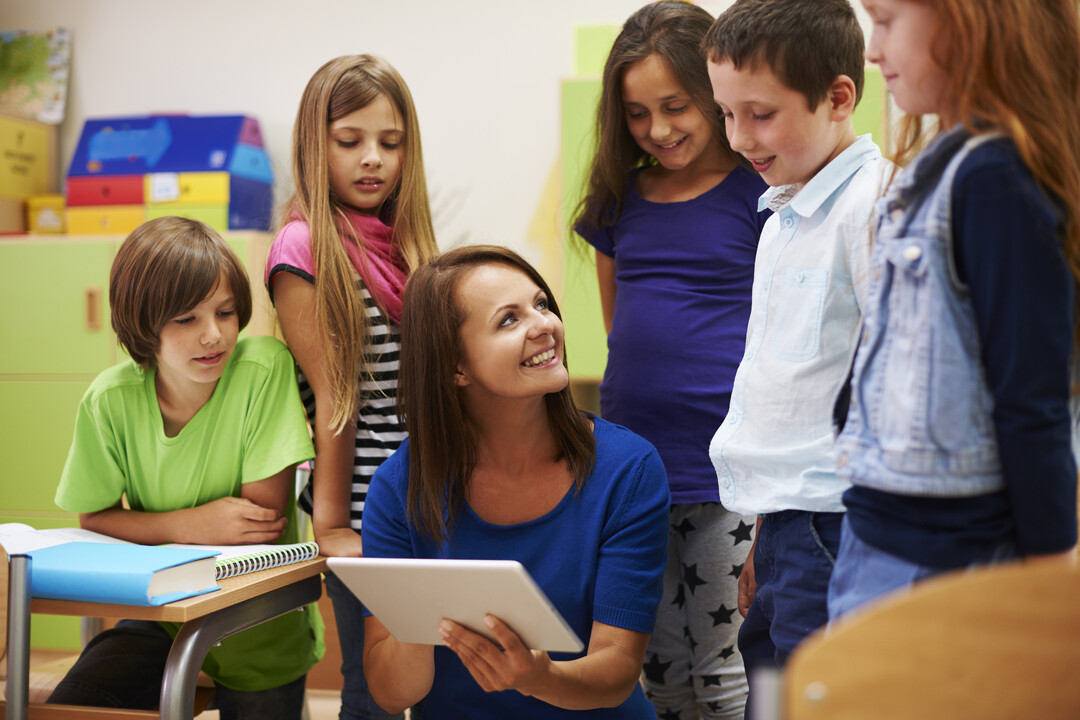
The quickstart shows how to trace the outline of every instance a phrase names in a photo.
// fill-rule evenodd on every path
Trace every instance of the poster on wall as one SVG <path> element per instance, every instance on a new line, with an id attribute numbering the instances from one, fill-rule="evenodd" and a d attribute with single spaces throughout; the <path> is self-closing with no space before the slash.
<path id="1" fill-rule="evenodd" d="M 44 31 L 0 31 L 0 113 L 31 119 L 50 124 L 59 124 L 63 120 L 70 72 L 71 38 L 70 31 L 64 28 L 54 28 Z"/>

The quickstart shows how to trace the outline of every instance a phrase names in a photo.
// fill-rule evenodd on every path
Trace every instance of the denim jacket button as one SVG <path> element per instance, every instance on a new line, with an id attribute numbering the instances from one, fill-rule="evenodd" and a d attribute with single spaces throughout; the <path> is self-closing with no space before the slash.
<path id="1" fill-rule="evenodd" d="M 842 468 L 846 466 L 848 462 L 849 457 L 847 452 L 841 452 L 838 457 L 836 464 L 838 468 Z"/>
<path id="2" fill-rule="evenodd" d="M 922 251 L 920 247 L 916 245 L 911 245 L 904 248 L 901 254 L 904 259 L 910 262 L 913 262 L 917 260 L 921 257 Z"/>

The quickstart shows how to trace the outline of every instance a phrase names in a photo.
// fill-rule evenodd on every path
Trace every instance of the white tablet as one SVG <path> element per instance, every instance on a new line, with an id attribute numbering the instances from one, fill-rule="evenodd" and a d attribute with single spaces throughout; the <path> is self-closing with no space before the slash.
<path id="1" fill-rule="evenodd" d="M 528 648 L 554 652 L 580 652 L 585 646 L 518 561 L 495 560 L 378 559 L 328 557 L 328 566 L 399 642 L 445 645 L 438 631 L 441 620 L 447 618 L 494 640 L 483 620 L 486 613 L 498 617 L 516 632 Z"/>

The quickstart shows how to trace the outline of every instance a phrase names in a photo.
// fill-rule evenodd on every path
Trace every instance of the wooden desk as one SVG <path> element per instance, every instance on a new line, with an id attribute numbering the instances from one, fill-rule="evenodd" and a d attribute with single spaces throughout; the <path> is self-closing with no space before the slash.
<path id="1" fill-rule="evenodd" d="M 156 607 L 35 599 L 29 597 L 31 567 L 26 556 L 11 556 L 8 612 L 9 622 L 8 687 L 7 720 L 27 719 L 29 664 L 29 630 L 31 613 L 168 621 L 183 623 L 168 656 L 161 692 L 160 717 L 167 720 L 192 720 L 196 680 L 203 661 L 209 649 L 227 637 L 318 600 L 321 590 L 319 575 L 327 569 L 323 557 L 278 568 L 261 571 L 219 581 L 221 590 Z"/>

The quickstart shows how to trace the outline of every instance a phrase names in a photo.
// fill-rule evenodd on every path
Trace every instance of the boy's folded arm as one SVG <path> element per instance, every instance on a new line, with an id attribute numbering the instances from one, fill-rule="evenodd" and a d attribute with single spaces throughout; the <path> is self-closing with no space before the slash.
<path id="1" fill-rule="evenodd" d="M 283 534 L 287 523 L 284 511 L 288 501 L 287 493 L 291 492 L 292 472 L 291 466 L 266 479 L 242 485 L 242 497 L 222 497 L 199 506 L 163 512 L 149 512 L 125 509 L 120 502 L 100 511 L 80 514 L 80 527 L 132 542 L 143 544 L 181 543 L 223 545 L 273 543 Z"/>

